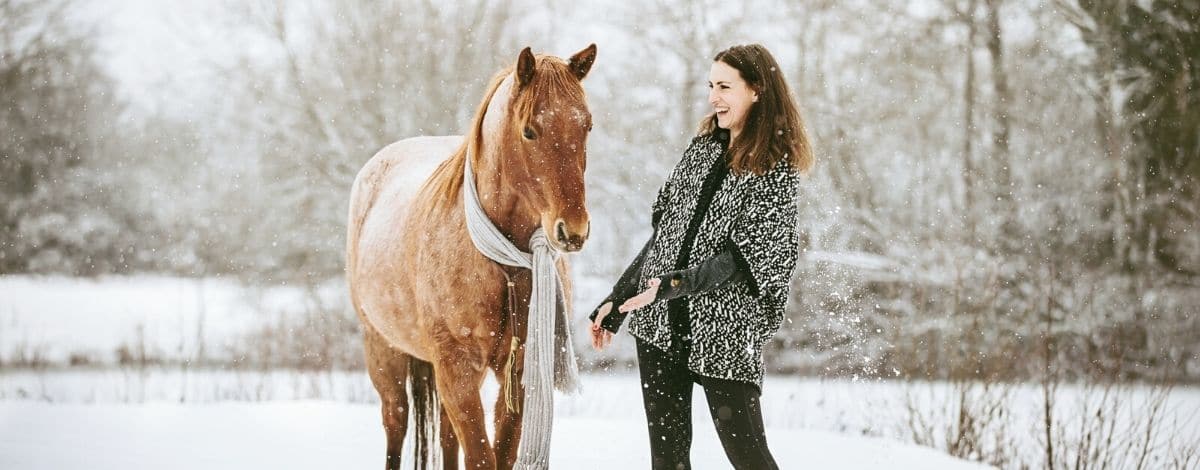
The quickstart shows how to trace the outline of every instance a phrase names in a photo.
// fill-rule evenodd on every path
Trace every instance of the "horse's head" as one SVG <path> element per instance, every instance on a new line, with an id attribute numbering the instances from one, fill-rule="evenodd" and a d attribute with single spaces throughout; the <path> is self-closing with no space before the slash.
<path id="1" fill-rule="evenodd" d="M 581 83 L 593 64 L 597 48 L 593 43 L 566 61 L 550 56 L 534 56 L 528 47 L 522 50 L 513 71 L 513 83 L 505 117 L 496 130 L 505 160 L 505 168 L 523 196 L 528 207 L 539 215 L 540 222 L 552 244 L 561 251 L 579 251 L 590 232 L 590 221 L 585 202 L 584 172 L 586 167 L 586 141 L 592 126 L 592 120 Z"/>

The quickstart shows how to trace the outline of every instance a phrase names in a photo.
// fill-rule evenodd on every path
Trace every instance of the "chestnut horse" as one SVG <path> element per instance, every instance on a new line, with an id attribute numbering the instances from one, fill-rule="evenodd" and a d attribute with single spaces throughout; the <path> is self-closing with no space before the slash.
<path id="1" fill-rule="evenodd" d="M 387 439 L 387 469 L 398 468 L 410 409 L 414 410 L 416 457 L 421 468 L 428 464 L 436 438 L 447 468 L 457 468 L 459 445 L 469 469 L 512 468 L 517 457 L 522 409 L 506 405 L 504 392 L 495 404 L 494 443 L 488 441 L 480 389 L 488 368 L 519 397 L 525 396 L 520 383 L 525 348 L 511 347 L 514 337 L 524 345 L 532 278 L 529 270 L 501 265 L 482 256 L 468 235 L 464 213 L 464 165 L 469 157 L 482 209 L 501 233 L 527 253 L 533 232 L 544 227 L 551 246 L 561 252 L 579 251 L 591 228 L 584 193 L 585 146 L 592 122 L 581 83 L 593 64 L 597 47 L 593 44 L 564 61 L 552 56 L 535 56 L 525 47 L 514 64 L 494 77 L 465 136 L 411 138 L 389 145 L 368 161 L 358 174 L 351 193 L 346 260 L 351 299 L 363 327 L 368 373 L 382 400 L 382 417 Z M 567 299 L 570 291 L 562 256 L 556 264 Z M 410 385 L 414 402 L 410 408 L 406 391 Z"/>

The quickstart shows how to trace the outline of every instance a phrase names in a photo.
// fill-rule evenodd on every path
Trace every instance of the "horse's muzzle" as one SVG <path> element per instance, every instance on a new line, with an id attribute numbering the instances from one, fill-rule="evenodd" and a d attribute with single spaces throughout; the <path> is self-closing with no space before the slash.
<path id="1" fill-rule="evenodd" d="M 575 252 L 580 251 L 590 232 L 590 221 L 588 222 L 584 233 L 580 234 L 571 233 L 562 219 L 558 219 L 555 224 L 554 235 L 554 239 L 562 250 L 568 252 Z"/>

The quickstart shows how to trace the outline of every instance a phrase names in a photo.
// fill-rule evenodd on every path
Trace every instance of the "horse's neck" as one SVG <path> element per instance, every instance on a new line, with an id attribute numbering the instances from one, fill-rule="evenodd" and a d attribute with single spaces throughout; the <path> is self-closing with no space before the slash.
<path id="1" fill-rule="evenodd" d="M 520 192 L 511 172 L 504 167 L 503 149 L 501 137 L 507 112 L 507 104 L 511 91 L 512 77 L 510 76 L 500 86 L 493 95 L 484 117 L 478 150 L 479 154 L 473 166 L 476 186 L 482 208 L 497 228 L 523 250 L 528 251 L 528 242 L 540 221 L 537 215 Z"/>

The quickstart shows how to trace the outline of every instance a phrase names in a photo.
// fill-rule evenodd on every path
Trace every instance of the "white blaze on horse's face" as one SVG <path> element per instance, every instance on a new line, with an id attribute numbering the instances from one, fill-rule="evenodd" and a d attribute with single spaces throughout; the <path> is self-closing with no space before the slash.
<path id="1" fill-rule="evenodd" d="M 586 207 L 584 176 L 586 165 L 586 140 L 592 128 L 592 117 L 588 109 L 581 81 L 587 74 L 595 57 L 596 47 L 592 45 L 573 56 L 567 62 L 551 57 L 534 58 L 527 48 L 523 51 L 514 70 L 517 86 L 513 99 L 512 135 L 516 137 L 512 143 L 519 162 L 512 162 L 529 188 L 527 195 L 530 203 L 540 216 L 540 222 L 552 244 L 559 250 L 571 252 L 580 250 L 590 231 L 590 220 Z"/>

